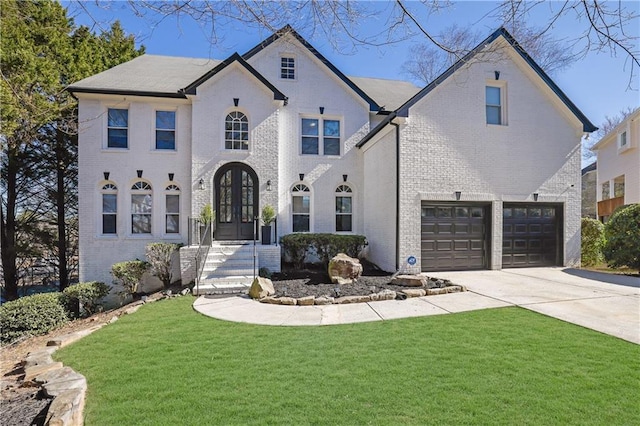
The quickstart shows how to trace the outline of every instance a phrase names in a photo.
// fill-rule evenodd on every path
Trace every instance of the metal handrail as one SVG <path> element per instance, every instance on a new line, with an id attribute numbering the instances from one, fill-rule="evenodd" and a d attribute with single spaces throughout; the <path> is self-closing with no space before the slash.
<path id="1" fill-rule="evenodd" d="M 204 233 L 200 236 L 199 241 L 198 248 L 195 255 L 196 277 L 195 279 L 196 283 L 196 293 L 200 294 L 199 291 L 200 277 L 206 263 L 206 259 L 208 255 L 208 252 L 211 246 L 210 244 L 205 246 L 204 241 L 207 235 L 210 235 L 211 231 L 211 222 L 209 222 L 206 228 Z M 203 252 L 203 246 L 207 248 L 204 251 L 204 261 L 201 261 L 201 257 Z"/>

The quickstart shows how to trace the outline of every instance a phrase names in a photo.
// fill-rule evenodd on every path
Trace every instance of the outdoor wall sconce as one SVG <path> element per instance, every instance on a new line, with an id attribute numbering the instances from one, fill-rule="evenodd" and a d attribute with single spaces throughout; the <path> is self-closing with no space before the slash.
<path id="1" fill-rule="evenodd" d="M 204 184 L 204 180 L 201 178 L 198 183 L 198 189 L 200 190 L 204 190 L 205 188 Z"/>
<path id="2" fill-rule="evenodd" d="M 173 181 L 174 179 L 174 173 L 168 173 L 168 175 L 169 181 Z"/>
<path id="3" fill-rule="evenodd" d="M 343 178 L 343 182 L 347 182 L 348 176 L 347 174 L 343 174 L 342 176 Z"/>
<path id="4" fill-rule="evenodd" d="M 461 197 L 461 191 L 456 191 L 455 194 L 456 201 L 459 201 Z"/>
<path id="5" fill-rule="evenodd" d="M 321 116 L 324 112 L 324 109 L 326 109 L 322 106 L 320 106 L 319 109 Z"/>
<path id="6" fill-rule="evenodd" d="M 104 178 L 105 180 L 109 180 L 110 172 L 103 172 Z"/>
<path id="7" fill-rule="evenodd" d="M 239 103 L 239 98 L 233 98 L 233 102 L 235 107 L 238 107 Z"/>
<path id="8" fill-rule="evenodd" d="M 533 193 L 533 197 L 534 201 L 536 201 L 537 203 L 539 195 L 538 193 Z"/>
<path id="9" fill-rule="evenodd" d="M 142 178 L 143 172 L 143 170 L 137 170 L 137 176 L 138 178 Z"/>
<path id="10" fill-rule="evenodd" d="M 500 76 L 500 71 L 494 71 L 495 79 L 495 80 L 499 80 Z"/>
<path id="11" fill-rule="evenodd" d="M 304 175 L 305 177 L 304 173 L 300 173 L 299 175 L 300 181 L 303 181 L 304 179 Z"/>
<path id="12" fill-rule="evenodd" d="M 269 178 L 269 180 L 267 180 L 266 185 L 266 189 L 267 191 L 271 191 L 272 189 L 272 182 Z"/>

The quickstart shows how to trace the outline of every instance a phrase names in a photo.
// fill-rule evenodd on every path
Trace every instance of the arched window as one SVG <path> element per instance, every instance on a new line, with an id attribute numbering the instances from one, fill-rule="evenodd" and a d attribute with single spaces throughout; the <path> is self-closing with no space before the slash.
<path id="1" fill-rule="evenodd" d="M 102 234 L 107 235 L 112 235 L 117 234 L 117 186 L 112 183 L 108 183 L 103 186 L 101 191 L 102 205 Z"/>
<path id="2" fill-rule="evenodd" d="M 335 207 L 336 205 L 336 232 L 350 232 L 353 230 L 352 217 L 353 210 L 352 203 L 352 189 L 347 185 L 339 185 L 336 190 Z"/>
<path id="3" fill-rule="evenodd" d="M 168 234 L 178 234 L 180 231 L 180 189 L 176 184 L 171 184 L 166 187 L 165 202 L 165 232 Z"/>
<path id="4" fill-rule="evenodd" d="M 296 184 L 292 189 L 292 204 L 293 208 L 292 213 L 293 232 L 310 232 L 310 190 L 305 184 Z"/>
<path id="5" fill-rule="evenodd" d="M 152 226 L 152 189 L 151 185 L 143 181 L 137 181 L 131 186 L 131 232 L 134 234 L 151 234 Z"/>
<path id="6" fill-rule="evenodd" d="M 225 123 L 225 149 L 234 150 L 248 150 L 249 140 L 248 119 L 244 113 L 237 111 L 233 111 L 226 116 Z"/>

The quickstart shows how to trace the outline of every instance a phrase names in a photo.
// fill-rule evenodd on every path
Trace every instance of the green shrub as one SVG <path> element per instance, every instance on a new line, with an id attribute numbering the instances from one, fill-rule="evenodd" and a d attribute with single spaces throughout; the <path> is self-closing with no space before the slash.
<path id="1" fill-rule="evenodd" d="M 604 257 L 602 251 L 605 242 L 604 235 L 604 225 L 598 220 L 590 218 L 582 218 L 581 225 L 581 257 L 583 266 L 592 266 L 600 264 L 604 262 Z"/>
<path id="2" fill-rule="evenodd" d="M 332 257 L 339 253 L 344 253 L 351 257 L 357 258 L 366 245 L 366 237 L 359 235 L 347 235 L 320 233 L 297 233 L 283 236 L 280 241 L 285 255 L 290 258 L 296 267 L 302 267 L 308 254 L 316 253 L 321 263 L 326 265 Z"/>
<path id="3" fill-rule="evenodd" d="M 104 283 L 95 281 L 76 284 L 68 287 L 63 290 L 64 301 L 67 309 L 71 316 L 76 317 L 88 317 L 100 311 L 101 307 L 100 303 L 103 298 L 110 293 L 110 287 Z"/>
<path id="4" fill-rule="evenodd" d="M 147 245 L 145 255 L 150 266 L 151 272 L 161 280 L 166 288 L 170 286 L 172 279 L 171 258 L 173 253 L 179 249 L 179 245 L 168 243 L 152 243 Z"/>
<path id="5" fill-rule="evenodd" d="M 271 279 L 272 275 L 272 273 L 269 268 L 264 267 L 260 267 L 262 268 L 259 268 L 258 275 L 261 277 Z"/>
<path id="6" fill-rule="evenodd" d="M 610 267 L 628 267 L 636 270 L 640 270 L 640 203 L 630 205 L 621 207 L 616 210 L 604 227 L 606 241 L 603 248 L 603 252 L 605 259 Z"/>
<path id="7" fill-rule="evenodd" d="M 265 226 L 268 226 L 275 221 L 276 215 L 275 209 L 270 205 L 265 205 L 262 210 L 262 212 L 261 219 Z"/>
<path id="8" fill-rule="evenodd" d="M 14 341 L 24 336 L 34 336 L 44 334 L 66 323 L 69 319 L 62 298 L 62 293 L 56 292 L 54 293 L 44 293 L 27 296 L 6 303 L 0 306 L 0 342 L 5 343 Z"/>
<path id="9" fill-rule="evenodd" d="M 121 295 L 126 295 L 128 294 L 133 295 L 137 292 L 142 276 L 149 268 L 147 262 L 137 260 L 131 261 L 120 262 L 112 265 L 112 270 L 111 272 L 114 277 L 123 287 L 124 291 L 120 292 Z"/>

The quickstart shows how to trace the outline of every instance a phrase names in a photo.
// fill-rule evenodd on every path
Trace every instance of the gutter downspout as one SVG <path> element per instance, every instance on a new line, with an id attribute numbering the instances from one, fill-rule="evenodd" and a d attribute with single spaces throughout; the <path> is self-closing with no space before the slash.
<path id="1" fill-rule="evenodd" d="M 399 271 L 399 257 L 400 251 L 399 246 L 400 242 L 400 238 L 399 234 L 400 230 L 400 128 L 399 124 L 395 123 L 391 119 L 390 124 L 396 128 L 396 210 L 395 249 L 395 257 L 396 261 L 395 268 L 398 274 Z"/>

